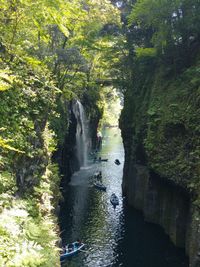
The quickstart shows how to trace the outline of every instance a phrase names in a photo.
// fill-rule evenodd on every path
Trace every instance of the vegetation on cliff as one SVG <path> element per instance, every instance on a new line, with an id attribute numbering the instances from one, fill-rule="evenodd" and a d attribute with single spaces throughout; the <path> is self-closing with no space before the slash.
<path id="1" fill-rule="evenodd" d="M 199 74 L 200 68 L 199 60 L 200 50 L 200 6 L 197 0 L 191 1 L 187 0 L 173 1 L 159 1 L 141 0 L 139 1 L 130 1 L 122 6 L 123 10 L 124 29 L 127 37 L 127 48 L 129 52 L 128 59 L 128 71 L 126 75 L 128 82 L 125 92 L 125 105 L 122 114 L 120 123 L 122 128 L 127 152 L 135 162 L 139 162 L 146 164 L 158 174 L 169 181 L 176 184 L 197 195 L 199 191 L 199 181 L 200 172 L 199 157 L 200 153 L 199 132 L 199 126 L 200 114 L 199 116 L 200 82 Z M 130 141 L 133 147 L 130 150 Z"/>
<path id="2" fill-rule="evenodd" d="M 70 100 L 74 98 L 81 98 L 88 106 L 92 107 L 90 115 L 94 117 L 101 113 L 101 84 L 111 76 L 110 69 L 116 56 L 103 56 L 115 46 L 119 39 L 113 33 L 112 28 L 119 29 L 119 11 L 108 1 L 91 0 L 87 1 L 74 0 L 70 1 L 66 0 L 45 1 L 1 0 L 0 37 L 0 93 L 1 97 L 0 118 L 0 201 L 1 205 L 0 214 L 0 266 L 59 266 L 58 232 L 55 211 L 59 197 L 59 185 L 58 166 L 52 163 L 52 153 L 63 144 L 69 125 L 68 106 Z"/>

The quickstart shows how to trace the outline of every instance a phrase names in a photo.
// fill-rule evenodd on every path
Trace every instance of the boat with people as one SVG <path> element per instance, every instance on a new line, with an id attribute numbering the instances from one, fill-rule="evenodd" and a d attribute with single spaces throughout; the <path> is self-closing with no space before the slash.
<path id="1" fill-rule="evenodd" d="M 95 188 L 100 189 L 98 190 L 106 191 L 106 186 L 101 183 L 97 182 L 96 182 L 93 184 Z"/>
<path id="2" fill-rule="evenodd" d="M 117 159 L 116 158 L 115 163 L 116 165 L 120 165 L 121 164 L 119 160 Z"/>
<path id="3" fill-rule="evenodd" d="M 62 261 L 69 257 L 70 257 L 77 254 L 80 251 L 85 247 L 85 244 L 78 240 L 79 241 L 76 241 L 72 243 L 67 244 L 63 249 L 63 253 L 60 256 L 60 261 Z"/>
<path id="4" fill-rule="evenodd" d="M 102 159 L 101 157 L 97 158 L 94 158 L 93 162 L 95 163 L 96 162 L 107 162 L 109 160 L 105 158 L 106 159 Z"/>
<path id="5" fill-rule="evenodd" d="M 115 206 L 119 205 L 119 198 L 115 195 L 117 194 L 113 193 L 112 194 L 110 198 L 110 201 L 113 206 Z"/>
<path id="6" fill-rule="evenodd" d="M 107 162 L 109 160 L 107 159 L 99 159 L 100 162 Z"/>

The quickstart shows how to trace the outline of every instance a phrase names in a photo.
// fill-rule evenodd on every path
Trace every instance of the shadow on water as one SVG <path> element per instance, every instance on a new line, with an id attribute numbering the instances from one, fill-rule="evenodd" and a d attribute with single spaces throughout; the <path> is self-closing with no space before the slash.
<path id="1" fill-rule="evenodd" d="M 156 225 L 149 223 L 145 222 L 141 212 L 135 210 L 129 207 L 124 203 L 123 210 L 121 216 L 121 220 L 120 224 L 122 225 L 121 234 L 120 240 L 118 240 L 118 244 L 116 250 L 117 255 L 118 255 L 116 263 L 111 266 L 115 267 L 123 266 L 126 267 L 188 267 L 188 260 L 185 256 L 184 251 L 175 247 L 164 232 L 162 228 Z"/>
<path id="2" fill-rule="evenodd" d="M 94 165 L 92 157 L 88 168 L 83 168 L 78 172 L 74 174 L 65 192 L 66 199 L 61 208 L 60 221 L 63 245 L 74 241 L 78 238 L 82 239 L 87 245 L 85 252 L 81 252 L 67 261 L 61 266 L 66 267 L 164 267 L 188 267 L 188 261 L 184 254 L 183 250 L 178 249 L 173 245 L 160 227 L 145 222 L 141 213 L 137 212 L 126 205 L 122 197 L 121 186 L 123 170 L 124 152 L 119 131 L 116 127 L 106 130 L 103 134 L 103 141 L 102 150 L 97 154 L 103 158 L 108 158 L 108 162 L 96 163 Z M 91 177 L 95 172 L 102 170 L 102 181 L 107 187 L 106 192 L 99 191 L 93 187 L 93 180 Z M 110 202 L 110 196 L 114 191 L 120 199 L 120 205 L 114 209 Z M 113 161 L 118 158 L 122 164 L 118 166 Z"/>

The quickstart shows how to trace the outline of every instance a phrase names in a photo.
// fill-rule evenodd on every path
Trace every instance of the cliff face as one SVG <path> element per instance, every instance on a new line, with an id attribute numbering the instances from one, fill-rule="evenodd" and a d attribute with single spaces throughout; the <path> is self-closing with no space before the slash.
<path id="1" fill-rule="evenodd" d="M 199 203 L 200 199 L 199 194 L 199 150 L 200 146 L 198 137 L 199 131 L 199 81 L 197 77 L 197 67 L 194 66 L 179 75 L 170 79 L 164 75 L 159 70 L 144 79 L 140 84 L 136 83 L 128 88 L 125 97 L 125 105 L 121 115 L 120 122 L 125 150 L 125 161 L 123 183 L 123 192 L 127 197 L 128 203 L 138 209 L 143 211 L 146 220 L 161 225 L 174 243 L 176 245 L 180 247 L 184 247 L 190 259 L 191 266 L 200 266 L 200 261 L 198 256 L 200 248 L 199 220 L 200 216 Z"/>
<path id="2" fill-rule="evenodd" d="M 74 171 L 78 170 L 79 166 L 76 158 L 75 155 L 76 135 L 76 119 L 72 111 L 72 108 L 69 102 L 66 105 L 66 112 L 67 117 L 69 117 L 68 121 L 69 121 L 68 125 L 68 129 L 65 130 L 63 134 L 63 139 L 59 146 L 57 150 L 54 154 L 54 158 L 57 163 L 58 163 L 62 177 L 61 183 L 61 187 L 65 187 L 68 182 L 69 182 L 70 178 Z"/>

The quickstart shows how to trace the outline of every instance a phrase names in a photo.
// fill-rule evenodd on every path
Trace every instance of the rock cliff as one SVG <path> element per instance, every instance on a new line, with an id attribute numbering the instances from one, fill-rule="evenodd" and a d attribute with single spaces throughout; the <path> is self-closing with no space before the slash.
<path id="1" fill-rule="evenodd" d="M 169 78 L 158 70 L 148 76 L 139 84 L 136 82 L 127 89 L 125 96 L 125 103 L 120 120 L 120 124 L 125 150 L 125 161 L 123 181 L 123 192 L 126 196 L 129 204 L 142 211 L 146 220 L 161 225 L 169 236 L 175 245 L 185 248 L 187 256 L 189 255 L 191 266 L 200 266 L 199 257 L 200 246 L 199 237 L 199 226 L 200 212 L 199 205 L 200 201 L 199 192 L 199 151 L 200 145 L 198 136 L 199 132 L 199 87 L 196 79 L 198 66 L 194 66 L 189 68 L 177 77 Z"/>

